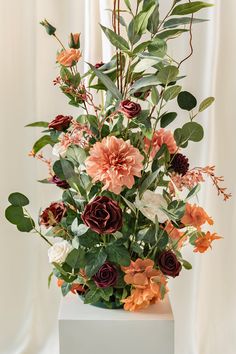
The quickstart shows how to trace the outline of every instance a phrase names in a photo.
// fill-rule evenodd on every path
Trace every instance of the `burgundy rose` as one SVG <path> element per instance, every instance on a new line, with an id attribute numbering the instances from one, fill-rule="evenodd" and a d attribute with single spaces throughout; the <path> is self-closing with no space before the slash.
<path id="1" fill-rule="evenodd" d="M 105 196 L 98 196 L 91 202 L 86 206 L 82 215 L 82 219 L 85 225 L 86 225 L 92 230 L 100 234 L 110 234 L 115 232 L 121 228 L 122 224 L 122 212 L 117 202 Z"/>
<path id="2" fill-rule="evenodd" d="M 118 277 L 118 272 L 116 267 L 109 262 L 107 262 L 103 264 L 99 270 L 93 277 L 93 279 L 98 288 L 107 288 L 115 285 L 117 281 Z"/>
<path id="3" fill-rule="evenodd" d="M 98 69 L 104 65 L 104 63 L 102 62 L 98 63 L 96 63 L 95 66 L 96 69 Z"/>
<path id="4" fill-rule="evenodd" d="M 57 115 L 49 124 L 48 127 L 54 129 L 58 131 L 62 131 L 68 128 L 72 119 L 74 119 L 70 116 Z"/>
<path id="5" fill-rule="evenodd" d="M 55 174 L 50 181 L 52 183 L 59 187 L 59 188 L 66 189 L 70 188 L 70 185 L 66 182 L 68 181 L 62 180 L 58 177 Z"/>
<path id="6" fill-rule="evenodd" d="M 158 258 L 158 263 L 159 267 L 163 274 L 167 275 L 168 276 L 174 277 L 178 276 L 182 268 L 182 266 L 180 262 L 178 260 L 176 256 L 173 252 L 169 250 L 170 251 L 165 251 L 160 254 Z"/>
<path id="7" fill-rule="evenodd" d="M 148 90 L 144 92 L 139 91 L 134 93 L 134 96 L 137 98 L 139 98 L 143 100 L 147 99 L 150 94 L 150 92 L 152 91 Z"/>
<path id="8" fill-rule="evenodd" d="M 140 104 L 133 102 L 129 100 L 125 100 L 120 103 L 120 108 L 119 106 L 120 111 L 124 113 L 126 116 L 126 117 L 130 119 L 135 117 L 138 116 L 141 111 L 141 107 Z"/>
<path id="9" fill-rule="evenodd" d="M 40 220 L 39 221 L 40 225 L 44 225 L 47 228 L 57 225 L 62 219 L 66 213 L 67 209 L 64 203 L 62 202 L 53 202 L 55 203 L 51 203 L 50 206 L 43 211 L 40 216 Z"/>

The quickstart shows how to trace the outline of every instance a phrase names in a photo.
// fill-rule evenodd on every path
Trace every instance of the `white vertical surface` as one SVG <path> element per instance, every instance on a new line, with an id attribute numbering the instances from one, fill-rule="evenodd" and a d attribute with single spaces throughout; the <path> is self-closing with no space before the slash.
<path id="1" fill-rule="evenodd" d="M 13 191 L 21 191 L 30 197 L 32 213 L 36 215 L 39 208 L 47 206 L 50 200 L 58 198 L 57 191 L 50 186 L 37 185 L 36 180 L 44 177 L 47 171 L 42 166 L 27 155 L 35 139 L 39 135 L 37 129 L 23 129 L 24 125 L 34 120 L 49 120 L 58 114 L 71 114 L 78 115 L 78 111 L 67 104 L 67 99 L 51 84 L 57 73 L 55 62 L 55 53 L 59 46 L 52 38 L 48 37 L 38 22 L 45 17 L 58 27 L 58 32 L 63 41 L 67 42 L 67 34 L 71 32 L 82 32 L 83 59 L 92 63 L 108 60 L 112 52 L 97 24 L 99 20 L 105 25 L 109 24 L 109 12 L 105 11 L 113 0 L 34 0 L 8 1 L 0 0 L 0 37 L 2 52 L 0 58 L 1 75 L 0 100 L 1 137 L 0 142 L 1 153 L 0 157 L 1 167 L 0 200 L 2 217 L 1 222 L 0 275 L 1 279 L 0 306 L 1 319 L 0 354 L 58 354 L 56 330 L 57 317 L 60 295 L 54 283 L 51 290 L 47 290 L 47 275 L 51 272 L 47 262 L 47 247 L 35 236 L 19 234 L 14 228 L 5 221 L 3 215 L 9 193 Z M 215 228 L 225 239 L 214 243 L 213 250 L 204 255 L 195 255 L 190 248 L 185 250 L 185 257 L 193 262 L 193 271 L 183 271 L 179 278 L 171 281 L 171 297 L 176 323 L 176 354 L 234 354 L 236 345 L 235 330 L 236 325 L 235 294 L 236 287 L 235 282 L 236 269 L 235 254 L 235 198 L 226 204 L 218 199 L 210 181 L 203 190 L 201 201 L 208 212 L 216 221 Z M 206 127 L 206 137 L 203 143 L 196 145 L 192 144 L 188 153 L 194 164 L 217 164 L 217 174 L 224 174 L 230 190 L 235 194 L 235 104 L 236 20 L 235 22 L 236 2 L 232 0 L 217 0 L 215 8 L 203 11 L 200 17 L 205 16 L 213 20 L 207 24 L 197 25 L 194 30 L 194 55 L 183 67 L 183 72 L 189 76 L 184 81 L 184 88 L 194 93 L 200 100 L 215 93 L 216 101 L 215 107 L 203 114 L 199 120 Z M 170 50 L 181 58 L 188 53 L 188 36 L 183 36 Z M 160 0 L 163 9 L 168 3 Z M 186 118 L 183 114 L 179 120 L 184 122 Z"/>

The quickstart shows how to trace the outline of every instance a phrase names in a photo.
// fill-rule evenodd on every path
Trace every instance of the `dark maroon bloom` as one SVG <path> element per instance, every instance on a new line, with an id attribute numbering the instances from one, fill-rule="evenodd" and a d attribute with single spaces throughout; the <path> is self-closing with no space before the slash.
<path id="1" fill-rule="evenodd" d="M 70 125 L 70 123 L 73 118 L 70 116 L 57 115 L 49 124 L 48 127 L 54 129 L 58 131 L 62 131 L 67 129 Z"/>
<path id="2" fill-rule="evenodd" d="M 81 217 L 85 225 L 86 225 L 92 230 L 100 234 L 109 234 L 113 233 L 117 231 L 121 228 L 122 224 L 122 211 L 117 202 L 105 196 L 97 196 L 91 203 L 87 204 Z"/>
<path id="3" fill-rule="evenodd" d="M 47 229 L 48 228 L 52 226 L 56 226 L 62 219 L 65 216 L 67 209 L 64 203 L 62 202 L 53 202 L 55 203 L 51 203 L 49 207 L 47 208 L 41 213 L 39 221 L 40 225 L 44 225 Z"/>
<path id="4" fill-rule="evenodd" d="M 141 111 L 141 107 L 140 104 L 133 102 L 129 100 L 125 100 L 120 103 L 119 110 L 126 115 L 126 117 L 130 119 L 135 117 L 138 116 Z"/>
<path id="5" fill-rule="evenodd" d="M 177 173 L 182 175 L 183 176 L 188 172 L 189 168 L 188 158 L 182 154 L 180 153 L 178 153 L 174 155 L 171 162 L 171 168 Z"/>
<path id="6" fill-rule="evenodd" d="M 150 94 L 150 92 L 152 91 L 148 90 L 144 92 L 139 91 L 134 93 L 133 95 L 137 98 L 139 98 L 143 100 L 147 99 Z"/>
<path id="7" fill-rule="evenodd" d="M 93 279 L 98 288 L 107 288 L 113 286 L 117 283 L 118 276 L 118 272 L 116 267 L 109 262 L 107 262 L 103 264 L 99 270 L 93 277 Z"/>
<path id="8" fill-rule="evenodd" d="M 62 180 L 58 177 L 55 174 L 50 181 L 52 183 L 59 187 L 59 188 L 66 189 L 70 188 L 70 185 L 66 182 L 68 181 Z"/>
<path id="9" fill-rule="evenodd" d="M 160 254 L 158 258 L 158 265 L 163 274 L 167 275 L 168 276 L 174 277 L 178 276 L 182 268 L 182 266 L 180 262 L 178 260 L 176 256 L 173 252 L 169 250 L 170 251 L 165 251 Z"/>
<path id="10" fill-rule="evenodd" d="M 104 63 L 102 62 L 98 63 L 96 63 L 95 66 L 96 69 L 98 69 L 104 65 Z"/>

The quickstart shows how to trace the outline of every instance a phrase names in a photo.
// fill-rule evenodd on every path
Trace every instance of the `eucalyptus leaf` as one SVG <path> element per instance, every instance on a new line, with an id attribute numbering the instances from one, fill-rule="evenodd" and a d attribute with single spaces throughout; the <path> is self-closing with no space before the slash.
<path id="1" fill-rule="evenodd" d="M 197 106 L 197 101 L 195 97 L 190 93 L 186 91 L 183 91 L 179 93 L 177 101 L 180 108 L 184 110 L 190 111 Z"/>
<path id="2" fill-rule="evenodd" d="M 182 131 L 185 139 L 188 140 L 195 142 L 198 142 L 202 140 L 204 136 L 204 132 L 203 127 L 199 124 L 195 122 L 188 122 L 190 123 L 186 123 L 182 128 Z"/>
<path id="3" fill-rule="evenodd" d="M 179 94 L 182 88 L 181 86 L 175 85 L 177 86 L 172 86 L 168 88 L 164 91 L 163 96 L 164 100 L 167 101 L 171 100 L 177 97 Z"/>
<path id="4" fill-rule="evenodd" d="M 24 195 L 20 193 L 16 192 L 17 193 L 13 193 L 9 195 L 8 200 L 12 205 L 17 206 L 21 206 L 19 207 L 25 206 L 29 204 L 29 199 Z"/>
<path id="5" fill-rule="evenodd" d="M 177 115 L 177 113 L 175 112 L 169 112 L 167 113 L 162 116 L 160 122 L 161 120 L 161 128 L 165 128 L 166 127 L 170 124 L 176 119 Z"/>
<path id="6" fill-rule="evenodd" d="M 170 65 L 171 66 L 167 66 L 160 70 L 158 74 L 157 75 L 157 80 L 161 82 L 162 84 L 167 85 L 170 83 L 175 81 L 178 75 L 179 71 L 177 67 Z"/>
<path id="7" fill-rule="evenodd" d="M 201 102 L 200 106 L 199 107 L 199 112 L 203 112 L 205 110 L 214 103 L 215 99 L 214 97 L 209 97 L 207 98 Z"/>

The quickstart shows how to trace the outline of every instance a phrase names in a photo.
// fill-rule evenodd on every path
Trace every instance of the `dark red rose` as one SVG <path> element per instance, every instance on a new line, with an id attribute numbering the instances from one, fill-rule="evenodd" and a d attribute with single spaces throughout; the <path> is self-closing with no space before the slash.
<path id="1" fill-rule="evenodd" d="M 103 264 L 99 270 L 93 277 L 93 279 L 98 288 L 107 288 L 115 285 L 117 281 L 118 277 L 118 272 L 116 267 L 110 263 L 108 262 L 107 262 Z"/>
<path id="2" fill-rule="evenodd" d="M 147 99 L 150 94 L 150 92 L 152 91 L 148 90 L 144 92 L 139 91 L 134 93 L 134 95 L 133 93 L 134 97 L 139 98 L 143 100 Z"/>
<path id="3" fill-rule="evenodd" d="M 68 181 L 62 180 L 58 177 L 55 174 L 50 181 L 50 182 L 63 189 L 67 189 L 71 187 L 70 186 L 67 182 Z"/>
<path id="4" fill-rule="evenodd" d="M 96 63 L 95 66 L 96 69 L 98 69 L 104 65 L 104 63 L 102 62 L 98 63 Z"/>
<path id="5" fill-rule="evenodd" d="M 98 196 L 91 202 L 86 206 L 82 215 L 82 219 L 85 225 L 86 225 L 92 230 L 100 234 L 110 234 L 115 232 L 121 228 L 122 224 L 122 212 L 117 202 L 105 196 Z"/>
<path id="6" fill-rule="evenodd" d="M 167 275 L 168 276 L 174 277 L 178 276 L 182 268 L 182 266 L 180 262 L 178 260 L 175 254 L 171 251 L 165 251 L 161 253 L 158 258 L 158 263 L 159 267 L 163 274 Z"/>
<path id="7" fill-rule="evenodd" d="M 41 213 L 39 221 L 40 225 L 43 225 L 47 228 L 57 225 L 62 219 L 65 216 L 67 209 L 64 203 L 62 202 L 53 202 L 55 203 L 51 203 L 49 207 L 47 208 Z"/>
<path id="8" fill-rule="evenodd" d="M 121 102 L 119 107 L 120 111 L 124 113 L 126 116 L 126 117 L 130 119 L 135 117 L 138 116 L 141 111 L 141 106 L 137 103 L 133 102 L 129 100 L 126 100 Z"/>
<path id="9" fill-rule="evenodd" d="M 72 119 L 74 119 L 70 116 L 57 115 L 49 124 L 48 127 L 54 129 L 58 131 L 62 131 L 68 128 Z"/>

